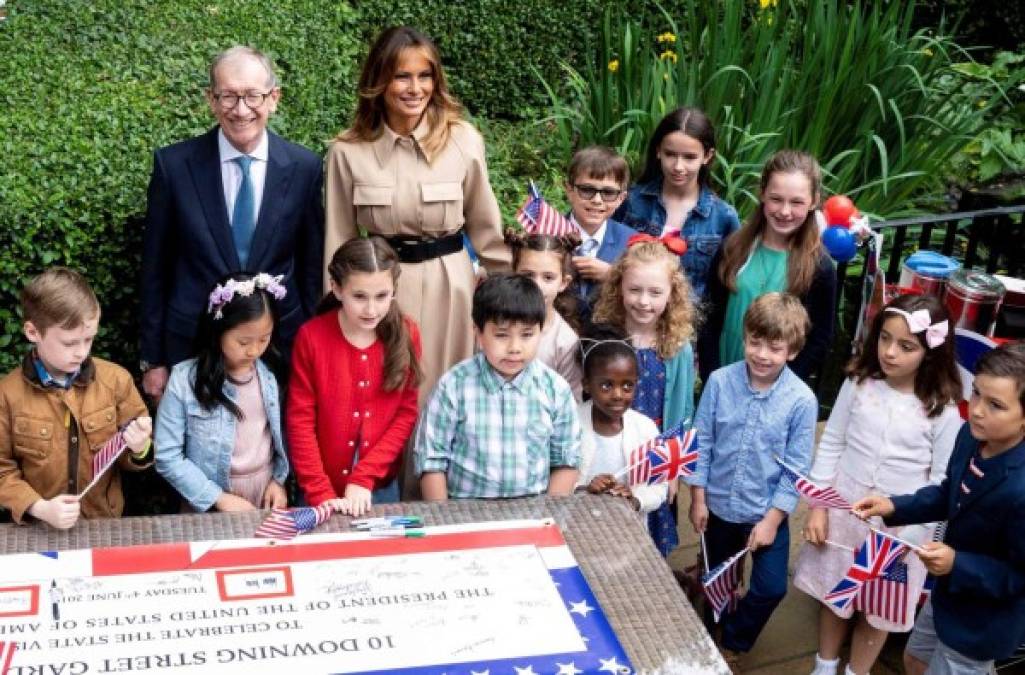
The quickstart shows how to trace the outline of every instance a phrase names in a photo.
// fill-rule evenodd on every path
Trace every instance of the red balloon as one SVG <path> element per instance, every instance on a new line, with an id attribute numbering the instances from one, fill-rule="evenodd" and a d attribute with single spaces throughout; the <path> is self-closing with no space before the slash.
<path id="1" fill-rule="evenodd" d="M 849 227 L 851 218 L 857 216 L 858 212 L 852 200 L 844 195 L 834 195 L 826 200 L 823 206 L 823 211 L 828 225 L 834 226 Z"/>

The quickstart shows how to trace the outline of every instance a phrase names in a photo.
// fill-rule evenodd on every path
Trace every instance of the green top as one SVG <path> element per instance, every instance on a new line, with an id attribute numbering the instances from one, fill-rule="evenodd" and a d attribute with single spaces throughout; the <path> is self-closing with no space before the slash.
<path id="1" fill-rule="evenodd" d="M 747 262 L 740 270 L 737 276 L 737 291 L 730 293 L 719 345 L 720 357 L 719 368 L 743 359 L 743 317 L 752 301 L 764 293 L 786 290 L 788 251 L 778 251 L 759 244 Z"/>

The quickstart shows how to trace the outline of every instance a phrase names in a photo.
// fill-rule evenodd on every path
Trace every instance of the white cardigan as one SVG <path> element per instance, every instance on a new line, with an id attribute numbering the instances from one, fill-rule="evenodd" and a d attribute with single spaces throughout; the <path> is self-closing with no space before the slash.
<path id="1" fill-rule="evenodd" d="M 628 409 L 623 417 L 622 450 L 625 462 L 629 464 L 631 452 L 645 442 L 658 435 L 658 428 L 650 418 L 632 409 Z M 581 462 L 579 472 L 578 487 L 586 487 L 594 477 L 590 471 L 594 459 L 595 451 L 594 431 L 592 417 L 593 402 L 589 400 L 577 406 L 582 431 L 581 440 Z M 640 513 L 648 513 L 655 510 L 666 500 L 668 492 L 668 483 L 655 485 L 641 485 L 631 486 L 631 491 L 640 504 Z"/>

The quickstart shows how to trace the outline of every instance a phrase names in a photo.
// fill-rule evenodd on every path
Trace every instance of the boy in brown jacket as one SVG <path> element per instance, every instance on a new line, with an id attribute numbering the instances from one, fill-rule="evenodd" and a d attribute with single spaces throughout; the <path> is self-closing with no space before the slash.
<path id="1" fill-rule="evenodd" d="M 19 368 L 0 379 L 0 506 L 11 511 L 14 521 L 22 523 L 27 515 L 61 529 L 71 528 L 81 515 L 88 518 L 121 516 L 124 503 L 118 469 L 143 469 L 152 462 L 150 448 L 151 420 L 128 371 L 115 364 L 88 356 L 101 318 L 99 303 L 84 277 L 71 270 L 55 266 L 34 278 L 21 293 L 25 337 L 34 345 Z M 93 455 L 122 427 L 128 450 L 83 497 L 78 493 L 93 480 Z"/>

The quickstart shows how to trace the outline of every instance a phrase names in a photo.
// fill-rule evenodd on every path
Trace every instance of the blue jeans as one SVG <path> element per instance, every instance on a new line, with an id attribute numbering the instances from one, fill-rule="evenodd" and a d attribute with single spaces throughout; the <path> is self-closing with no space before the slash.
<path id="1" fill-rule="evenodd" d="M 395 478 L 392 482 L 385 486 L 376 489 L 372 492 L 371 499 L 371 504 L 387 504 L 399 502 L 399 479 Z"/>
<path id="2" fill-rule="evenodd" d="M 790 537 L 788 520 L 784 519 L 780 525 L 773 543 L 753 553 L 750 586 L 735 611 L 722 617 L 722 647 L 735 652 L 746 652 L 750 650 L 773 612 L 787 592 L 787 573 Z M 705 537 L 709 567 L 713 568 L 743 548 L 755 524 L 726 522 L 710 512 Z"/>

